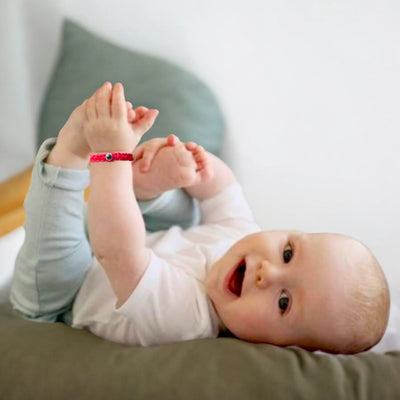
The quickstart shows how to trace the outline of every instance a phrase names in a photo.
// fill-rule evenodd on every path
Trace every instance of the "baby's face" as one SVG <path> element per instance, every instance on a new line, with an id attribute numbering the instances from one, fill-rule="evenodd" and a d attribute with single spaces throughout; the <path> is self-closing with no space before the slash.
<path id="1" fill-rule="evenodd" d="M 310 234 L 286 231 L 272 231 L 257 233 L 247 236 L 232 246 L 224 256 L 215 263 L 206 280 L 207 292 L 224 324 L 236 336 L 242 339 L 257 342 L 269 343 L 283 346 L 290 345 L 313 348 L 322 342 L 333 341 L 340 337 L 340 331 L 336 323 L 345 309 L 346 291 L 357 276 L 355 268 L 351 268 L 354 260 L 364 256 L 365 251 L 363 246 L 353 239 L 341 235 L 329 234 Z"/>

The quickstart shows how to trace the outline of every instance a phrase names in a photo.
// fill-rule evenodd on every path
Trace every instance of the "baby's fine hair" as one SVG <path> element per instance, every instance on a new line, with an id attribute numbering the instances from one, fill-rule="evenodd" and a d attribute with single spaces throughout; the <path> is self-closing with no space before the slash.
<path id="1" fill-rule="evenodd" d="M 386 329 L 389 317 L 390 305 L 390 296 L 389 287 L 381 266 L 370 250 L 362 244 L 366 251 L 366 256 L 364 260 L 359 260 L 352 267 L 357 268 L 358 279 L 353 280 L 350 285 L 353 289 L 347 294 L 346 305 L 347 309 L 340 323 L 344 332 L 346 332 L 346 338 L 338 351 L 332 350 L 336 352 L 352 354 L 367 350 L 377 344 L 383 336 Z"/>

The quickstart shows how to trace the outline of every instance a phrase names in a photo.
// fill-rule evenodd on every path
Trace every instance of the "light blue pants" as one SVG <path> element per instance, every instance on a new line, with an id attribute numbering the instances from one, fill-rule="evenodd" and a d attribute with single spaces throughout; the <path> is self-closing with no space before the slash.
<path id="1" fill-rule="evenodd" d="M 92 262 L 92 253 L 86 230 L 85 216 L 84 189 L 89 185 L 89 171 L 65 169 L 46 164 L 44 160 L 56 142 L 54 138 L 45 141 L 39 150 L 33 170 L 31 184 L 24 204 L 26 212 L 25 233 L 25 240 L 16 260 L 15 271 L 10 294 L 10 300 L 15 311 L 24 317 L 38 321 L 52 322 L 60 320 L 71 323 L 71 308 L 76 295 Z M 147 231 L 166 229 L 172 225 L 179 225 L 185 228 L 195 224 L 198 218 L 198 214 L 195 202 L 183 190 L 176 190 L 165 193 L 152 201 L 139 202 L 146 224 Z"/>

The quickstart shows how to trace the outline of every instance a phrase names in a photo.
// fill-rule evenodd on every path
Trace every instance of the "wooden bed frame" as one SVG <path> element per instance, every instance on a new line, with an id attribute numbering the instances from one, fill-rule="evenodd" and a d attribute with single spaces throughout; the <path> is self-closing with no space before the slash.
<path id="1" fill-rule="evenodd" d="M 25 170 L 10 178 L 4 182 L 0 183 L 0 236 L 4 235 L 24 224 L 25 219 L 25 212 L 23 206 L 24 199 L 29 188 L 32 170 L 31 166 Z"/>

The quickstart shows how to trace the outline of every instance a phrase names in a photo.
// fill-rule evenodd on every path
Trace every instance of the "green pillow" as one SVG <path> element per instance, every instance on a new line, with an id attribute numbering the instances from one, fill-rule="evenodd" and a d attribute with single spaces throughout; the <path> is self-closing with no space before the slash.
<path id="1" fill-rule="evenodd" d="M 374 399 L 393 400 L 400 398 L 400 352 L 381 354 L 367 353 L 348 356 L 339 356 L 311 353 L 305 350 L 294 348 L 285 349 L 263 344 L 253 344 L 231 338 L 205 339 L 151 347 L 130 347 L 102 340 L 87 331 L 74 329 L 60 323 L 46 323 L 30 322 L 11 315 L 8 305 L 0 305 L 0 399 L 56 400 L 67 399 L 80 400 L 91 399 L 102 400 L 123 399 L 174 400 L 180 399 L 225 400 L 287 400 L 296 399 L 319 400 L 339 400 L 343 399 L 364 400 Z"/>
<path id="2" fill-rule="evenodd" d="M 224 122 L 215 97 L 208 87 L 192 74 L 171 63 L 156 57 L 123 48 L 89 32 L 68 19 L 64 22 L 61 52 L 46 94 L 40 116 L 38 146 L 47 138 L 56 136 L 74 108 L 91 95 L 104 81 L 120 82 L 124 84 L 126 97 L 135 107 L 140 105 L 161 110 L 154 127 L 142 138 L 146 140 L 155 137 L 164 137 L 171 133 L 178 135 L 182 141 L 195 141 L 214 154 L 219 154 L 224 130 Z"/>

